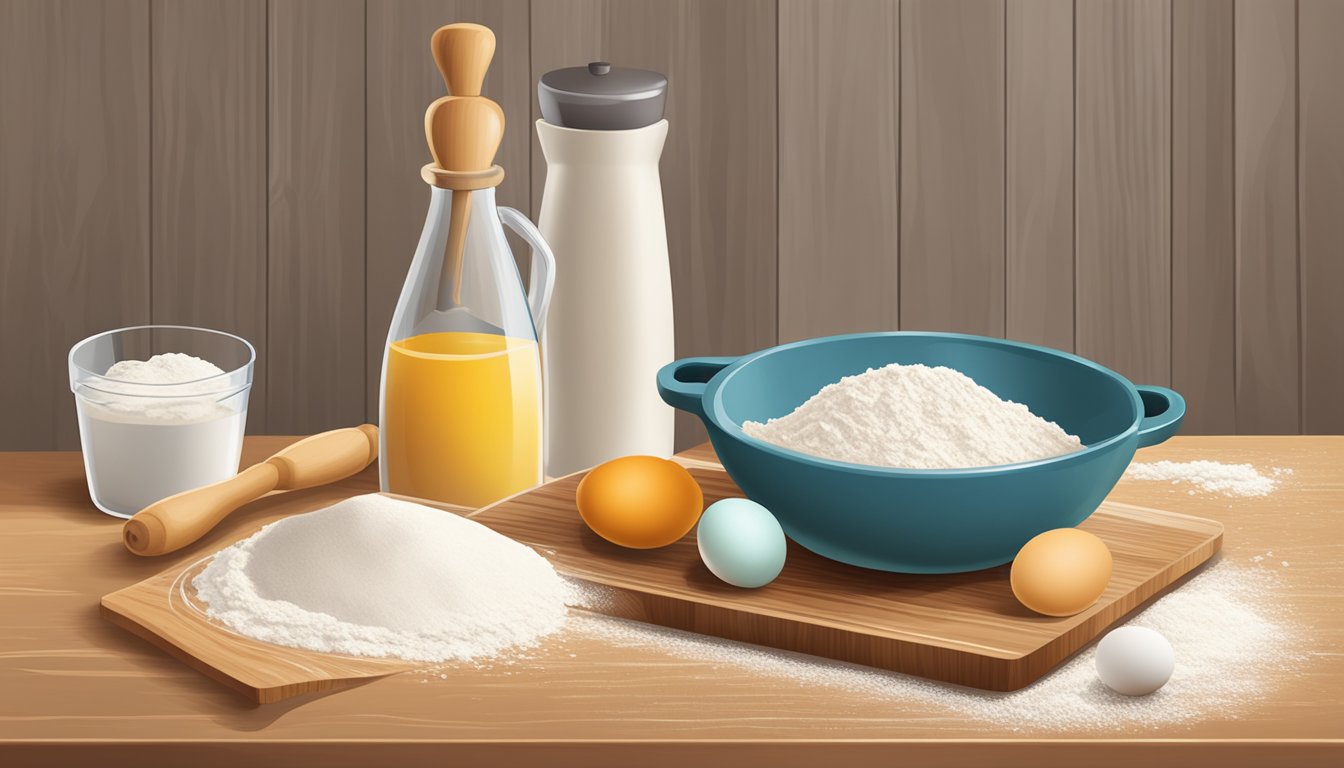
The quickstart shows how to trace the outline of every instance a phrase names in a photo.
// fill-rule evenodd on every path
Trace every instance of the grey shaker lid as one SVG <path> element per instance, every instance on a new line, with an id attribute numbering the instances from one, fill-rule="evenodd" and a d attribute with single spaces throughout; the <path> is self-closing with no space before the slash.
<path id="1" fill-rule="evenodd" d="M 557 69 L 543 75 L 538 84 L 538 97 L 543 119 L 554 125 L 585 130 L 624 130 L 640 128 L 656 123 L 663 118 L 668 82 L 664 75 L 649 70 L 615 67 L 606 62 L 593 62 L 586 66 Z"/>

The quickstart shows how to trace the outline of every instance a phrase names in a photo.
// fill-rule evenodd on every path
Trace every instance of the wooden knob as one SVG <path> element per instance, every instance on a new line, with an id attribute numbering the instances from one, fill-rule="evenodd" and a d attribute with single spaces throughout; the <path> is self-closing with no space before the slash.
<path id="1" fill-rule="evenodd" d="M 305 438 L 231 478 L 218 483 L 178 494 L 150 505 L 127 521 L 123 528 L 123 541 L 128 549 L 137 555 L 152 556 L 169 553 L 197 541 L 237 508 L 274 490 L 294 490 L 327 484 L 357 474 L 378 457 L 378 427 L 366 424 L 359 427 L 334 430 Z"/>
<path id="2" fill-rule="evenodd" d="M 431 104 L 426 113 L 426 134 L 432 156 L 439 167 L 445 170 L 459 172 L 475 172 L 489 169 L 502 139 L 505 122 L 503 111 L 495 102 L 480 96 L 446 96 L 438 99 Z"/>
<path id="3" fill-rule="evenodd" d="M 450 95 L 459 96 L 481 96 L 483 81 L 496 47 L 495 35 L 488 27 L 472 23 L 456 23 L 444 26 L 435 31 L 431 39 L 431 50 Z"/>

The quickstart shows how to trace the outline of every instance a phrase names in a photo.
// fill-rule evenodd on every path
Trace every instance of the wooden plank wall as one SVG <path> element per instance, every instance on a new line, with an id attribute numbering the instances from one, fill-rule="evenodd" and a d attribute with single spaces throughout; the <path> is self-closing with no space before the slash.
<path id="1" fill-rule="evenodd" d="M 1344 86 L 1344 46 L 1340 46 L 1344 25 L 1344 2 L 1333 0 L 1300 0 L 1298 11 L 1298 65 L 1299 175 L 1298 182 L 1301 306 L 1302 431 L 1310 433 L 1344 433 L 1344 311 L 1340 306 L 1340 290 L 1344 285 Z"/>
<path id="2" fill-rule="evenodd" d="M 0 424 L 0 448 L 38 448 L 75 445 L 76 426 L 65 361 L 70 346 L 96 330 L 148 323 L 151 318 L 151 268 L 150 33 L 148 0 L 121 0 L 92 4 L 71 0 L 7 0 L 0 4 Z"/>
<path id="3" fill-rule="evenodd" d="M 1171 103 L 1170 4 L 1161 0 L 1080 0 L 1076 4 L 1075 133 L 1077 164 L 1075 170 L 1075 263 L 1076 351 L 1139 381 L 1162 384 L 1170 381 L 1170 107 Z"/>
<path id="4" fill-rule="evenodd" d="M 1075 349 L 1074 254 L 1074 10 L 1072 4 L 1046 0 L 1008 0 L 1006 11 L 1005 85 L 1006 99 L 1005 128 L 1005 286 L 1006 336 L 1066 350 Z"/>
<path id="5" fill-rule="evenodd" d="M 1236 319 L 1234 78 L 1233 74 L 1234 6 L 1231 0 L 1194 0 L 1173 6 L 1172 49 L 1183 52 L 1172 59 L 1172 266 L 1172 386 L 1199 405 L 1187 417 L 1191 429 L 1202 431 L 1234 431 L 1236 422 L 1236 333 Z"/>
<path id="6" fill-rule="evenodd" d="M 532 131 L 535 79 L 548 69 L 600 58 L 668 73 L 671 131 L 662 162 L 680 354 L 733 354 L 808 336 L 877 329 L 947 329 L 1006 336 L 1078 351 L 1143 382 L 1175 385 L 1191 402 L 1187 432 L 1344 432 L 1344 134 L 1344 4 L 1336 0 L 254 0 L 0 0 L 0 418 L 0 450 L 77 446 L 64 357 L 73 342 L 96 331 L 145 322 L 207 325 L 245 335 L 260 353 L 249 418 L 251 432 L 304 433 L 375 417 L 384 333 L 423 221 L 428 194 L 417 173 L 426 158 L 419 116 L 443 88 L 425 46 L 430 31 L 449 20 L 479 21 L 495 29 L 500 45 L 485 88 L 510 119 L 499 159 L 508 172 L 500 202 L 535 212 L 546 174 Z M 678 432 L 684 445 L 703 434 L 688 418 Z"/>
<path id="7" fill-rule="evenodd" d="M 1296 2 L 1292 0 L 1241 0 L 1236 5 L 1234 21 L 1235 184 L 1236 322 L 1236 429 L 1243 432 L 1270 433 L 1295 430 L 1300 424 L 1300 252 L 1298 247 L 1296 55 Z"/>
<path id="8" fill-rule="evenodd" d="M 954 331 L 999 336 L 1004 334 L 1004 128 L 1004 18 L 1005 4 L 999 0 L 967 0 L 950 3 L 940 0 L 905 0 L 900 7 L 900 132 L 901 140 L 899 273 L 900 291 L 899 328 Z"/>

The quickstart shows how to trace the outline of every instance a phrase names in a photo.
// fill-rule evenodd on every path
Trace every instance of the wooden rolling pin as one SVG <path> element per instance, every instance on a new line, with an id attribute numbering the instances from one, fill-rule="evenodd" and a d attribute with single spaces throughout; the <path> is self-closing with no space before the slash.
<path id="1" fill-rule="evenodd" d="M 320 486 L 340 480 L 360 472 L 377 458 L 379 441 L 378 428 L 370 423 L 358 427 L 333 430 L 308 437 L 224 481 L 171 496 L 143 509 L 124 524 L 123 537 L 126 547 L 136 555 L 155 556 L 175 551 L 198 540 L 239 507 L 275 490 L 288 491 Z"/>

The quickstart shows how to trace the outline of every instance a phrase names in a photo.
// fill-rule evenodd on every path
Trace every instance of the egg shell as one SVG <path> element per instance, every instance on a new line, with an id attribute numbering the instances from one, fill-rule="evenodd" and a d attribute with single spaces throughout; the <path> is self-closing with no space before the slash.
<path id="1" fill-rule="evenodd" d="M 703 509 L 703 494 L 699 485 L 684 467 L 669 460 L 651 456 L 626 456 L 606 462 L 589 471 L 580 482 L 576 491 L 576 505 L 583 520 L 599 536 L 615 544 L 629 548 L 646 549 L 666 546 L 684 537 L 695 525 Z"/>
<path id="2" fill-rule="evenodd" d="M 1121 694 L 1131 696 L 1141 696 L 1153 693 L 1167 683 L 1174 671 L 1175 663 L 1174 650 L 1164 636 L 1152 629 L 1126 626 L 1116 629 L 1105 635 L 1098 645 L 1095 660 L 1098 676 L 1106 686 Z"/>
<path id="3" fill-rule="evenodd" d="M 784 532 L 775 517 L 762 505 L 744 498 L 729 498 L 713 503 L 702 515 L 697 530 L 697 543 L 702 560 L 711 572 L 726 583 L 742 588 L 757 588 L 772 582 L 782 570 L 786 559 L 787 543 Z"/>
<path id="4" fill-rule="evenodd" d="M 1063 528 L 1045 532 L 1028 541 L 1019 552 L 1011 567 L 1010 582 L 1013 593 L 1024 606 L 1038 613 L 1058 617 L 1074 615 L 1090 607 L 1102 595 L 1112 575 L 1113 559 L 1105 543 L 1093 534 L 1074 528 Z"/>

